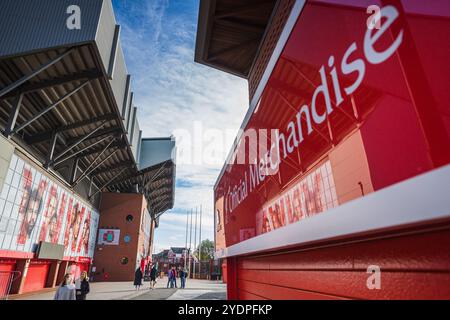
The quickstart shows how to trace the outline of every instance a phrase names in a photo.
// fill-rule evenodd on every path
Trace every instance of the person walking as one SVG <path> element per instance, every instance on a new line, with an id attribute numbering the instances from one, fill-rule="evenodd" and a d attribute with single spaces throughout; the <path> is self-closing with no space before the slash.
<path id="1" fill-rule="evenodd" d="M 71 274 L 65 274 L 64 278 L 55 294 L 54 299 L 55 300 L 76 300 L 76 289 L 74 284 L 73 283 L 73 278 Z"/>
<path id="2" fill-rule="evenodd" d="M 156 282 L 157 272 L 156 264 L 153 264 L 153 265 L 150 272 L 150 288 L 153 290 L 155 286 Z"/>
<path id="3" fill-rule="evenodd" d="M 169 284 L 171 288 L 173 287 L 172 276 L 172 269 L 171 267 L 168 271 L 168 277 L 167 288 L 169 288 Z"/>
<path id="4" fill-rule="evenodd" d="M 76 280 L 75 284 L 76 288 L 76 300 L 86 300 L 86 296 L 90 291 L 89 279 L 85 270 L 81 274 L 80 278 Z"/>
<path id="5" fill-rule="evenodd" d="M 177 288 L 177 281 L 176 283 L 177 275 L 177 271 L 174 265 L 172 268 L 172 279 L 174 287 Z"/>
<path id="6" fill-rule="evenodd" d="M 139 290 L 141 285 L 142 285 L 142 279 L 143 275 L 140 267 L 138 267 L 135 272 L 134 285 L 136 290 Z"/>
<path id="7" fill-rule="evenodd" d="M 186 278 L 187 274 L 184 270 L 184 268 L 182 267 L 179 274 L 181 283 L 181 288 L 184 289 L 185 287 Z"/>

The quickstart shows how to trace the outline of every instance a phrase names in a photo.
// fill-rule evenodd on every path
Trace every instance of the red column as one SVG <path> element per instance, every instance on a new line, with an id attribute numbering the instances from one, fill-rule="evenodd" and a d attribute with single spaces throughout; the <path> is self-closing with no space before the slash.
<path id="1" fill-rule="evenodd" d="M 61 264 L 61 261 L 53 261 L 50 267 L 49 272 L 46 283 L 46 288 L 54 288 L 56 285 L 58 276 L 58 272 Z"/>
<path id="2" fill-rule="evenodd" d="M 57 274 L 56 281 L 56 285 L 59 285 L 63 280 L 68 267 L 69 261 L 61 261 Z"/>
<path id="3" fill-rule="evenodd" d="M 12 288 L 11 286 L 10 294 L 21 294 L 22 292 L 26 277 L 28 269 L 30 263 L 30 259 L 25 259 L 23 260 L 17 260 L 16 267 L 16 271 L 20 271 L 21 272 L 21 276 L 12 283 Z"/>
<path id="4" fill-rule="evenodd" d="M 237 288 L 238 287 L 237 280 L 237 258 L 233 257 L 226 259 L 227 263 L 227 299 L 230 300 L 236 300 L 238 299 Z"/>

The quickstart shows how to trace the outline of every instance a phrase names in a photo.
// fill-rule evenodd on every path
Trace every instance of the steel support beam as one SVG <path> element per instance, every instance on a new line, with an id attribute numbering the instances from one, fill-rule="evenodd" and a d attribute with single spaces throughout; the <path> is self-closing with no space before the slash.
<path id="1" fill-rule="evenodd" d="M 79 152 L 78 155 L 79 158 L 84 158 L 90 156 L 95 155 L 101 152 L 103 149 L 102 147 L 98 147 L 88 151 L 84 150 L 82 151 L 84 152 Z M 121 148 L 125 148 L 125 146 L 123 142 L 115 142 L 109 147 L 112 148 L 117 147 Z M 109 138 L 114 136 L 110 135 L 102 139 L 102 141 L 104 141 Z"/>
<path id="2" fill-rule="evenodd" d="M 118 127 L 113 127 L 105 129 L 104 129 L 97 132 L 93 135 L 87 138 L 86 140 L 98 139 L 106 135 L 110 135 L 121 134 L 123 131 Z M 75 137 L 75 138 L 69 140 L 67 144 L 71 144 L 75 142 L 79 139 L 79 137 Z"/>
<path id="3" fill-rule="evenodd" d="M 171 169 L 171 165 L 172 167 L 174 165 L 172 161 L 173 160 L 166 160 L 162 165 L 162 167 L 158 167 L 144 174 L 149 175 L 151 172 L 156 171 L 156 173 L 149 179 L 151 179 L 154 177 L 156 179 L 155 175 L 157 175 L 159 171 L 160 171 L 163 169 Z M 142 171 L 127 178 L 127 181 L 132 181 L 132 179 L 137 178 L 143 175 Z M 146 188 L 146 185 L 153 183 L 158 180 L 151 180 L 144 183 L 146 184 L 142 187 Z M 171 179 L 172 177 L 168 178 L 166 179 Z M 161 179 L 165 179 L 167 178 L 163 178 Z"/>
<path id="4" fill-rule="evenodd" d="M 56 161 L 55 160 L 54 166 L 56 166 L 76 156 L 81 154 L 82 155 L 77 158 L 82 158 L 86 156 L 86 155 L 83 154 L 82 153 L 91 148 L 99 144 L 112 137 L 113 136 L 107 136 L 100 140 L 95 142 L 80 150 L 67 156 L 60 160 Z M 96 151 L 95 153 L 101 152 L 101 149 L 100 151 Z"/>
<path id="5" fill-rule="evenodd" d="M 92 191 L 93 182 L 93 178 L 91 178 L 89 184 L 89 188 L 88 195 L 90 195 Z"/>
<path id="6" fill-rule="evenodd" d="M 92 199 L 97 193 L 101 192 L 101 190 L 109 186 L 109 185 L 114 183 L 119 180 L 122 173 L 126 170 L 128 169 L 126 168 L 125 168 L 121 170 L 119 174 L 110 179 L 109 181 L 99 188 L 96 192 L 89 196 L 89 199 Z M 118 176 L 119 178 L 117 178 Z"/>
<path id="7" fill-rule="evenodd" d="M 44 166 L 46 170 L 47 169 L 49 168 L 48 165 L 53 157 L 55 149 L 59 134 L 58 132 L 54 131 L 52 135 L 49 152 L 47 156 L 47 160 Z"/>
<path id="8" fill-rule="evenodd" d="M 77 158 L 76 158 L 73 163 L 73 166 L 71 171 L 70 180 L 70 184 L 71 184 L 75 181 L 78 169 L 79 161 L 81 159 Z"/>
<path id="9" fill-rule="evenodd" d="M 134 163 L 130 161 L 126 161 L 116 165 L 108 167 L 104 169 L 100 170 L 96 170 L 96 171 L 92 173 L 92 176 L 97 176 L 106 173 L 113 172 L 117 170 L 121 169 L 124 167 L 131 167 L 133 164 Z"/>
<path id="10" fill-rule="evenodd" d="M 70 48 L 65 51 L 38 68 L 27 75 L 23 76 L 22 78 L 9 85 L 1 90 L 0 91 L 0 98 L 1 98 L 18 87 L 32 78 L 41 72 L 45 70 L 59 61 L 71 53 L 74 49 L 75 48 Z"/>
<path id="11" fill-rule="evenodd" d="M 165 168 L 166 170 L 166 164 L 169 163 L 167 162 L 172 160 L 168 160 L 163 163 L 163 164 L 159 169 L 145 185 L 144 188 L 146 188 L 158 178 L 162 173 Z"/>
<path id="12" fill-rule="evenodd" d="M 105 114 L 107 115 L 100 116 L 92 119 L 84 120 L 66 125 L 57 128 L 56 131 L 58 132 L 62 132 L 70 130 L 76 129 L 97 123 L 106 120 L 111 121 L 117 118 L 117 115 L 113 114 Z M 31 145 L 44 142 L 50 139 L 53 131 L 48 131 L 41 134 L 35 135 L 31 137 L 26 140 Z"/>
<path id="13" fill-rule="evenodd" d="M 158 203 L 160 204 L 154 207 L 156 208 L 152 209 L 152 210 L 155 215 L 155 212 L 157 216 L 158 212 L 158 211 L 164 208 L 164 206 L 168 206 L 170 204 L 166 201 L 162 201 L 164 202 Z"/>
<path id="14" fill-rule="evenodd" d="M 103 155 L 114 141 L 114 139 L 112 139 L 105 147 L 101 153 L 94 159 L 84 171 L 80 177 L 72 184 L 72 188 L 79 184 L 82 180 L 83 179 L 105 162 L 107 160 L 119 150 L 117 149 L 114 151 L 107 157 L 99 163 L 100 164 L 95 165 L 96 163 Z"/>
<path id="15" fill-rule="evenodd" d="M 88 134 L 84 136 L 79 138 L 79 139 L 64 150 L 58 155 L 53 159 L 52 159 L 48 165 L 52 165 L 58 160 L 74 148 L 80 144 L 94 134 L 104 126 L 107 122 L 108 121 L 104 121 L 101 125 L 94 130 Z"/>
<path id="16" fill-rule="evenodd" d="M 98 70 L 94 69 L 92 70 L 88 70 L 73 74 L 67 75 L 63 77 L 46 80 L 39 82 L 26 84 L 15 90 L 10 92 L 2 98 L 7 99 L 20 93 L 26 94 L 34 92 L 52 87 L 66 84 L 71 83 L 75 81 L 88 80 L 92 80 L 100 78 L 103 75 Z"/>
<path id="17" fill-rule="evenodd" d="M 72 96 L 72 95 L 76 93 L 89 83 L 89 81 L 86 81 L 80 85 L 70 92 L 65 95 L 57 101 L 46 108 L 37 114 L 31 119 L 27 121 L 15 130 L 14 129 L 14 133 L 17 133 L 42 116 L 53 109 L 61 103 Z"/>
<path id="18" fill-rule="evenodd" d="M 11 110 L 10 113 L 9 117 L 8 122 L 5 128 L 4 135 L 8 139 L 14 131 L 14 129 L 18 115 L 19 114 L 23 98 L 23 94 L 18 94 L 20 95 L 17 95 Z"/>

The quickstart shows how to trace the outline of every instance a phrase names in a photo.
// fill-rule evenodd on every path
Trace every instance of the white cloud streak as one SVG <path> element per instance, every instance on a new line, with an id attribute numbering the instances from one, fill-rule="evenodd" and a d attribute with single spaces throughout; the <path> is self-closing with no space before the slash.
<path id="1" fill-rule="evenodd" d="M 204 129 L 217 129 L 223 132 L 231 130 L 237 133 L 248 106 L 248 96 L 246 81 L 205 66 L 194 63 L 194 43 L 196 34 L 197 8 L 194 16 L 178 12 L 174 13 L 170 9 L 172 3 L 167 0 L 128 2 L 130 11 L 136 19 L 117 19 L 122 26 L 121 39 L 129 71 L 132 75 L 132 87 L 135 94 L 134 102 L 139 108 L 139 121 L 144 137 L 161 136 L 168 136 L 185 129 L 194 136 L 193 122 L 200 121 Z M 222 165 L 182 165 L 177 166 L 177 180 L 189 185 L 176 187 L 175 208 L 160 218 L 160 224 L 155 237 L 154 252 L 174 246 L 185 246 L 186 211 L 197 206 L 203 205 L 202 238 L 214 240 L 213 227 L 213 187 Z M 231 147 L 232 141 L 227 140 L 223 145 L 218 147 L 224 157 Z"/>

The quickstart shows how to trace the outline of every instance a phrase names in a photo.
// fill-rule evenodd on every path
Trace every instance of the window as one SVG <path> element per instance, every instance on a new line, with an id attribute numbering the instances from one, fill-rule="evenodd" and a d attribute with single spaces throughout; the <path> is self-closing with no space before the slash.
<path id="1" fill-rule="evenodd" d="M 129 214 L 128 216 L 127 214 L 126 221 L 129 222 L 133 221 L 134 218 L 133 215 Z"/>
<path id="2" fill-rule="evenodd" d="M 123 257 L 121 260 L 121 264 L 124 265 L 126 265 L 128 263 L 129 259 L 127 257 Z"/>

